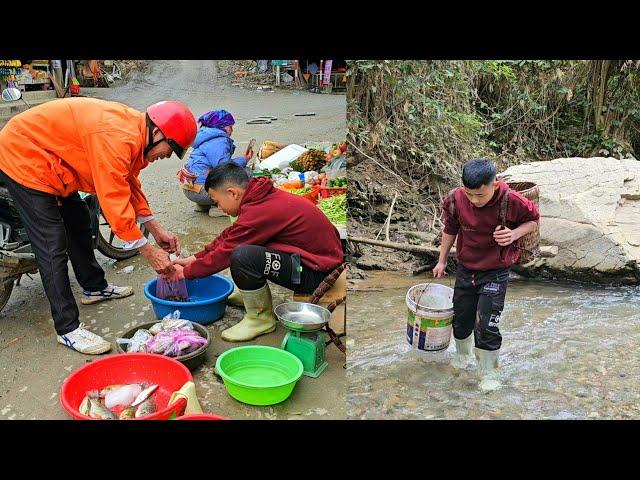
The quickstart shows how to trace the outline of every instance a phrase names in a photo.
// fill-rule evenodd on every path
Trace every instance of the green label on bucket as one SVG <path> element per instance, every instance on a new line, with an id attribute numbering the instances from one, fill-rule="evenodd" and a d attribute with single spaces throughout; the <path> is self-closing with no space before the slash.
<path id="1" fill-rule="evenodd" d="M 420 329 L 425 330 L 429 328 L 443 328 L 451 326 L 452 322 L 452 317 L 448 317 L 441 319 L 433 319 L 426 317 L 419 317 Z M 408 324 L 412 326 L 415 324 L 415 314 L 410 310 L 408 310 Z"/>

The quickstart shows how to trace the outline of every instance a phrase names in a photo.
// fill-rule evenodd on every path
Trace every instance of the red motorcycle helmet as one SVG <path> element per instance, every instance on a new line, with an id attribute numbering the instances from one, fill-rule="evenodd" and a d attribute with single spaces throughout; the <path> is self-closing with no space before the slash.
<path id="1" fill-rule="evenodd" d="M 151 122 L 154 125 L 149 125 L 149 134 L 150 140 L 145 150 L 145 154 L 156 145 L 162 141 L 152 142 L 152 135 L 151 137 L 152 126 L 158 127 L 176 155 L 182 160 L 187 150 L 192 144 L 195 139 L 197 131 L 197 126 L 196 121 L 192 113 L 187 106 L 179 102 L 178 101 L 162 101 L 149 106 L 146 111 L 147 115 L 147 123 Z"/>

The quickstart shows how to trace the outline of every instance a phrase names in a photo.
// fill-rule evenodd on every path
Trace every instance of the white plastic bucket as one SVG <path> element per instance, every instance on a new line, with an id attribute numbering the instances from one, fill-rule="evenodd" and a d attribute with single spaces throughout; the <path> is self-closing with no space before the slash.
<path id="1" fill-rule="evenodd" d="M 420 350 L 431 352 L 435 352 L 447 349 L 450 343 L 452 332 L 453 310 L 453 289 L 439 284 L 419 284 L 410 288 L 406 296 L 406 302 L 408 309 L 407 332 L 407 342 Z"/>

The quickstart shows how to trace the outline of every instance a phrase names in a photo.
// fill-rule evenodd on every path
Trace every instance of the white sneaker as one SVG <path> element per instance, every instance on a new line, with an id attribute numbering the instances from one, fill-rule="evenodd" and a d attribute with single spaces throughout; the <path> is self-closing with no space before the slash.
<path id="1" fill-rule="evenodd" d="M 81 323 L 78 328 L 73 331 L 61 336 L 57 334 L 57 341 L 62 344 L 72 349 L 84 354 L 96 355 L 104 353 L 108 351 L 112 348 L 112 345 L 101 337 L 91 332 L 85 328 L 85 324 Z"/>
<path id="2" fill-rule="evenodd" d="M 107 300 L 127 297 L 133 294 L 133 288 L 128 286 L 124 287 L 119 287 L 108 283 L 108 287 L 101 291 L 95 292 L 83 291 L 81 302 L 82 304 L 87 305 Z"/>

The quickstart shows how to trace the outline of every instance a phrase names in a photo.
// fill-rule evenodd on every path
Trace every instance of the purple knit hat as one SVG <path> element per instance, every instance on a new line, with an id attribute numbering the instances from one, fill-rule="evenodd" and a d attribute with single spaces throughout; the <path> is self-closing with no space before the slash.
<path id="1" fill-rule="evenodd" d="M 223 109 L 218 110 L 213 110 L 205 113 L 198 118 L 198 122 L 207 127 L 223 129 L 224 127 L 235 124 L 235 121 L 232 115 L 227 111 Z"/>

